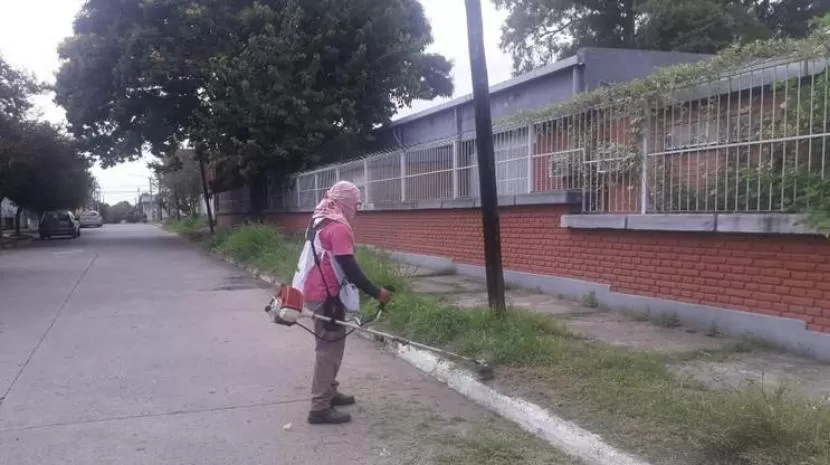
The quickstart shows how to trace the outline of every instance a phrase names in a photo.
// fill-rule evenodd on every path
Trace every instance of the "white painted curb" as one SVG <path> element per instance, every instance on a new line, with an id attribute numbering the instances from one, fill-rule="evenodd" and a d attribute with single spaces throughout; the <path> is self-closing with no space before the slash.
<path id="1" fill-rule="evenodd" d="M 390 342 L 384 342 L 385 346 L 391 349 L 403 360 L 481 406 L 516 424 L 526 431 L 546 441 L 557 449 L 590 465 L 651 465 L 648 463 L 621 451 L 606 443 L 601 437 L 551 413 L 542 407 L 522 399 L 506 396 L 480 382 L 467 371 L 457 367 L 454 363 L 442 358 L 431 352 Z M 251 267 L 245 267 L 230 259 L 216 255 L 233 265 L 239 266 L 268 284 L 276 285 L 278 280 Z M 359 332 L 354 332 L 359 336 L 370 341 L 377 342 L 372 336 Z"/>

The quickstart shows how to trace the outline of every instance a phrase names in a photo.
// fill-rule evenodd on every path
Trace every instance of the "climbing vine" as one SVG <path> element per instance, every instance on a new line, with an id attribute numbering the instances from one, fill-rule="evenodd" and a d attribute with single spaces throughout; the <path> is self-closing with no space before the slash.
<path id="1" fill-rule="evenodd" d="M 774 76 L 775 105 L 759 117 L 746 104 L 765 107 L 752 102 L 731 101 L 725 106 L 739 114 L 735 120 L 713 122 L 715 116 L 704 122 L 705 142 L 712 145 L 741 141 L 728 157 L 729 164 L 713 174 L 711 167 L 698 166 L 700 177 L 690 184 L 674 178 L 670 184 L 656 176 L 649 180 L 649 208 L 654 211 L 781 211 L 805 213 L 810 226 L 830 234 L 830 145 L 828 113 L 829 78 L 826 68 L 830 55 L 830 20 L 830 16 L 816 23 L 815 32 L 804 40 L 771 40 L 731 47 L 704 61 L 662 68 L 649 76 L 623 84 L 596 89 L 539 111 L 521 113 L 506 120 L 511 124 L 528 124 L 533 122 L 582 118 L 578 129 L 569 128 L 570 149 L 583 148 L 588 166 L 580 166 L 576 171 L 583 176 L 601 176 L 610 172 L 641 174 L 643 152 L 654 152 L 655 147 L 644 147 L 643 141 L 669 145 L 648 134 L 667 121 L 666 109 L 671 108 L 672 119 L 691 120 L 704 112 L 714 115 L 723 113 L 722 94 L 734 92 L 725 78 L 751 66 L 769 67 L 795 64 L 813 68 L 807 79 Z M 651 170 L 672 170 L 661 157 L 649 161 Z M 707 99 L 694 94 L 695 88 L 717 88 Z M 782 135 L 793 142 L 762 144 L 752 142 L 772 140 Z M 619 126 L 609 138 L 609 124 Z M 716 141 L 710 138 L 713 131 L 720 135 Z M 811 138 L 798 137 L 806 134 L 819 135 Z M 706 143 L 696 150 L 706 152 Z M 825 70 L 816 73 L 816 65 Z"/>

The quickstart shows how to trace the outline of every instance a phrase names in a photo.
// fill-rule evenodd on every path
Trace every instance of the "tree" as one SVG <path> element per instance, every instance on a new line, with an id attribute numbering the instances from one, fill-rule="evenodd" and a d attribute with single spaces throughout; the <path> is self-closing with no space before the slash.
<path id="1" fill-rule="evenodd" d="M 40 91 L 42 87 L 34 78 L 22 71 L 11 66 L 0 55 L 0 202 L 6 195 L 6 183 L 12 180 L 9 168 L 12 156 L 19 148 L 17 144 L 21 137 L 22 126 L 32 106 L 31 97 Z"/>
<path id="2" fill-rule="evenodd" d="M 200 169 L 193 150 L 182 150 L 165 159 L 163 163 L 158 163 L 153 166 L 159 178 L 159 195 L 168 213 L 178 217 L 182 212 L 187 216 L 194 216 L 198 215 L 202 194 L 202 185 Z"/>
<path id="3" fill-rule="evenodd" d="M 510 12 L 502 31 L 501 48 L 513 56 L 514 72 L 520 73 L 551 62 L 584 46 L 643 48 L 708 53 L 713 53 L 735 42 L 742 42 L 771 37 L 804 37 L 809 35 L 809 20 L 830 11 L 830 2 L 825 0 L 553 0 L 494 0 L 496 6 Z"/>
<path id="4" fill-rule="evenodd" d="M 137 222 L 137 218 L 140 213 L 137 211 L 137 207 L 135 207 L 127 201 L 121 201 L 110 207 L 108 212 L 107 221 L 111 223 L 120 223 L 123 221 L 133 223 Z"/>
<path id="5" fill-rule="evenodd" d="M 4 183 L 4 195 L 18 206 L 17 232 L 19 235 L 19 218 L 23 208 L 39 213 L 60 209 L 71 209 L 83 206 L 89 198 L 93 181 L 89 170 L 90 162 L 78 152 L 74 141 L 47 122 L 23 122 L 12 142 L 15 149 L 9 154 Z"/>
<path id="6" fill-rule="evenodd" d="M 151 2 L 135 0 L 88 0 L 74 25 L 75 35 L 63 44 L 59 53 L 65 61 L 57 78 L 56 101 L 66 109 L 71 130 L 105 166 L 136 158 L 144 148 L 159 156 L 175 152 L 184 143 L 203 149 L 215 173 L 246 180 L 252 186 L 254 208 L 263 208 L 266 172 L 278 175 L 322 160 L 321 150 L 337 140 L 364 139 L 372 128 L 389 120 L 396 108 L 417 99 L 451 94 L 450 63 L 442 57 L 424 52 L 433 37 L 418 0 L 256 0 L 158 0 Z"/>

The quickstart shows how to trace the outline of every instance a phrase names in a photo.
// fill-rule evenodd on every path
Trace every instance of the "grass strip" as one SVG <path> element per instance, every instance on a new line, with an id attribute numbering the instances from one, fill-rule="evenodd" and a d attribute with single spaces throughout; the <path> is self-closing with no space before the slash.
<path id="1" fill-rule="evenodd" d="M 396 289 L 396 294 L 382 323 L 388 329 L 402 336 L 488 360 L 508 370 L 519 387 L 536 386 L 528 394 L 558 412 L 567 410 L 577 422 L 583 418 L 622 446 L 651 458 L 665 458 L 667 449 L 680 448 L 672 453 L 673 460 L 720 465 L 809 465 L 830 464 L 830 404 L 812 402 L 784 389 L 769 392 L 760 387 L 725 390 L 710 390 L 701 383 L 674 374 L 659 355 L 634 352 L 574 336 L 562 323 L 547 315 L 512 308 L 504 317 L 498 317 L 485 309 L 456 309 L 435 298 L 413 294 L 410 280 L 386 255 L 360 247 L 358 258 L 367 275 L 379 285 Z M 229 257 L 286 279 L 291 277 L 302 243 L 269 226 L 245 225 L 224 231 L 202 241 L 205 246 Z M 374 304 L 366 301 L 367 309 Z"/>

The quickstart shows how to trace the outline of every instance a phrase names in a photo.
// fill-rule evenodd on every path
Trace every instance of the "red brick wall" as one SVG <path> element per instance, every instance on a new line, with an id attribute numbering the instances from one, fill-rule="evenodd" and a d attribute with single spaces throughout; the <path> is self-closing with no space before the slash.
<path id="1" fill-rule="evenodd" d="M 688 233 L 572 230 L 559 227 L 559 217 L 568 210 L 560 205 L 504 208 L 501 215 L 503 258 L 506 269 L 542 274 L 579 278 L 610 285 L 613 291 L 801 319 L 813 330 L 830 332 L 830 241 L 819 237 L 740 235 L 705 233 Z M 481 221 L 478 210 L 423 210 L 400 212 L 361 212 L 356 219 L 355 227 L 358 241 L 400 251 L 449 257 L 461 263 L 483 265 Z M 288 230 L 301 231 L 307 224 L 308 214 L 282 214 L 271 217 L 273 222 Z"/>

